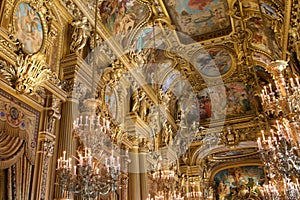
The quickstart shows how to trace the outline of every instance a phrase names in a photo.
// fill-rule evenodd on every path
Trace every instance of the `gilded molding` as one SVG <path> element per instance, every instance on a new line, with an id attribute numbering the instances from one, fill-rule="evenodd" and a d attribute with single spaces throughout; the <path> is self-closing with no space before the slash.
<path id="1" fill-rule="evenodd" d="M 4 16 L 5 18 L 9 18 L 11 16 L 11 12 L 13 8 L 15 0 L 9 0 L 5 1 L 5 8 L 3 9 L 4 11 Z"/>

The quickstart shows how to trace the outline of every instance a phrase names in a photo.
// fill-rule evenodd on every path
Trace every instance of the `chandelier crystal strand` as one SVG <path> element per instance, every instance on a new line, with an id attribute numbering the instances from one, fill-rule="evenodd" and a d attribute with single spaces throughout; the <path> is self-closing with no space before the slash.
<path id="1" fill-rule="evenodd" d="M 273 77 L 276 89 L 274 91 L 271 84 L 265 86 L 261 94 L 263 110 L 272 118 L 275 118 L 274 129 L 264 132 L 262 129 L 261 136 L 257 139 L 257 143 L 261 159 L 264 163 L 266 174 L 267 172 L 268 181 L 264 186 L 263 194 L 266 199 L 288 199 L 295 200 L 300 198 L 299 193 L 299 186 L 298 179 L 300 176 L 299 141 L 300 107 L 300 87 L 298 77 L 294 78 L 290 78 L 287 82 L 284 76 L 284 71 L 288 65 L 286 61 L 278 60 L 269 64 L 268 68 Z"/>

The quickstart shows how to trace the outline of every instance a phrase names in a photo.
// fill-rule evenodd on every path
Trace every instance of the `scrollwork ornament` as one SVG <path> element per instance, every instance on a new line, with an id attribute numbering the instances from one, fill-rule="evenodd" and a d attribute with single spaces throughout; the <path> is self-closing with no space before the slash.
<path id="1" fill-rule="evenodd" d="M 44 1 L 42 0 L 34 0 L 30 2 L 30 6 L 31 6 L 36 10 L 42 12 L 44 15 L 46 12 L 46 8 L 42 5 L 44 5 Z"/>
<path id="2" fill-rule="evenodd" d="M 38 88 L 46 81 L 50 79 L 56 75 L 56 74 L 49 69 L 46 63 L 45 55 L 41 53 L 35 54 L 30 54 L 24 57 L 23 54 L 17 57 L 16 65 L 9 64 L 4 61 L 0 61 L 0 71 L 5 77 L 5 78 L 16 91 L 21 94 L 35 94 Z"/>
<path id="3" fill-rule="evenodd" d="M 223 131 L 223 133 L 221 135 L 221 139 L 222 143 L 226 144 L 224 145 L 233 146 L 238 145 L 240 141 L 240 138 L 238 132 L 232 129 L 233 128 L 229 126 L 228 128 L 227 126 L 227 130 Z"/>
<path id="4" fill-rule="evenodd" d="M 45 138 L 42 142 L 41 140 L 41 152 L 45 154 L 47 156 L 52 156 L 53 154 L 54 148 L 54 144 L 55 142 L 51 140 L 46 138 L 46 140 Z"/>
<path id="5" fill-rule="evenodd" d="M 93 32 L 91 36 L 90 43 L 90 48 L 92 49 L 96 49 L 94 48 L 98 46 L 97 45 L 103 42 L 103 40 L 100 36 L 100 35 L 94 32 Z"/>
<path id="6" fill-rule="evenodd" d="M 46 189 L 47 181 L 47 177 L 49 165 L 49 157 L 53 155 L 54 149 L 54 144 L 55 142 L 47 138 L 42 141 L 41 142 L 41 152 L 45 155 L 44 158 L 43 164 L 42 175 L 41 198 L 39 199 L 45 199 Z"/>
<path id="7" fill-rule="evenodd" d="M 61 88 L 66 92 L 68 93 L 68 96 L 72 96 L 74 99 L 81 100 L 85 97 L 87 93 L 87 89 L 85 85 L 77 81 L 75 83 L 73 79 L 68 79 L 64 80 L 63 80 L 61 84 Z"/>
<path id="8" fill-rule="evenodd" d="M 60 113 L 60 100 L 56 98 L 53 99 L 53 100 L 51 109 L 48 111 L 48 115 L 47 128 L 47 132 L 52 133 L 50 134 L 54 134 L 55 122 L 58 118 L 59 120 L 61 116 Z"/>

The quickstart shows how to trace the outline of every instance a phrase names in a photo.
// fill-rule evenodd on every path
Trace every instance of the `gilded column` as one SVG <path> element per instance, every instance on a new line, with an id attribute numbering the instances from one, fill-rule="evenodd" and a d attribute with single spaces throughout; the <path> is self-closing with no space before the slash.
<path id="1" fill-rule="evenodd" d="M 46 105 L 50 106 L 44 111 L 42 118 L 42 126 L 41 130 L 39 134 L 38 144 L 38 148 L 35 166 L 34 174 L 34 178 L 32 199 L 38 199 L 45 200 L 50 199 L 49 196 L 50 190 L 52 183 L 53 179 L 51 179 L 52 161 L 52 158 L 55 140 L 55 125 L 56 121 L 60 118 L 60 100 L 58 99 L 49 97 L 46 101 Z"/>
<path id="2" fill-rule="evenodd" d="M 129 200 L 141 200 L 141 187 L 140 178 L 139 159 L 139 148 L 138 143 L 136 140 L 135 142 L 129 153 L 129 157 L 131 161 L 129 165 L 129 187 L 128 185 Z"/>
<path id="3" fill-rule="evenodd" d="M 124 147 L 124 150 L 121 151 L 122 155 L 121 164 L 121 186 L 122 186 L 120 194 L 121 197 L 120 200 L 127 200 L 128 198 L 128 166 L 130 162 L 129 156 L 129 152 L 127 147 Z"/>
<path id="4" fill-rule="evenodd" d="M 147 168 L 148 170 L 147 163 L 147 154 L 148 152 L 147 145 L 143 140 L 140 144 L 139 155 L 139 161 L 140 179 L 141 195 L 141 199 L 144 200 L 148 197 L 149 191 L 148 185 L 148 181 Z"/>
<path id="5" fill-rule="evenodd" d="M 66 158 L 76 156 L 77 141 L 73 134 L 73 123 L 75 119 L 78 115 L 79 105 L 79 99 L 83 99 L 86 93 L 86 88 L 83 84 L 78 82 L 74 83 L 72 79 L 68 81 L 65 81 L 63 87 L 65 91 L 69 94 L 67 99 L 62 105 L 61 117 L 60 124 L 60 128 L 57 135 L 56 150 L 57 159 L 63 156 L 63 152 L 66 151 Z M 58 186 L 56 186 L 55 191 L 55 199 L 74 199 L 71 193 L 64 190 Z M 75 163 L 75 159 L 72 159 L 72 167 Z M 56 183 L 59 183 L 59 177 L 56 178 Z M 53 164 L 57 167 L 57 161 Z"/>
<path id="6" fill-rule="evenodd" d="M 72 157 L 72 155 L 76 155 L 73 139 L 73 123 L 75 114 L 74 111 L 75 106 L 79 104 L 78 103 L 77 101 L 71 98 L 68 98 L 67 101 L 62 104 L 62 117 L 61 117 L 59 133 L 58 134 L 56 148 L 57 146 L 57 152 L 56 154 L 58 158 L 62 156 L 64 151 L 68 152 L 67 153 L 66 157 Z M 73 197 L 68 192 L 64 191 L 59 186 L 54 190 L 56 190 L 55 195 L 55 199 L 70 199 Z M 56 181 L 59 182 L 59 176 Z M 57 163 L 55 163 L 55 166 L 57 166 Z"/>

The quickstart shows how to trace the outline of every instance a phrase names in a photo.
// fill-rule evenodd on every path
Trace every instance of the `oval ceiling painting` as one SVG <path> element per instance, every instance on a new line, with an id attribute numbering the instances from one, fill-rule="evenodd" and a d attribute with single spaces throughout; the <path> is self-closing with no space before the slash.
<path id="1" fill-rule="evenodd" d="M 14 17 L 14 21 L 15 35 L 18 40 L 23 44 L 23 50 L 27 53 L 31 54 L 35 53 L 40 50 L 41 47 L 43 42 L 43 30 L 40 16 L 39 15 L 28 3 L 23 2 L 19 4 L 15 10 Z"/>
<path id="2" fill-rule="evenodd" d="M 196 67 L 201 73 L 202 74 L 209 77 L 217 77 L 225 74 L 231 69 L 233 62 L 232 63 L 232 58 L 228 51 L 226 49 L 219 47 L 214 47 L 207 50 L 207 53 L 200 53 L 196 55 L 195 62 L 193 62 L 197 65 Z"/>

